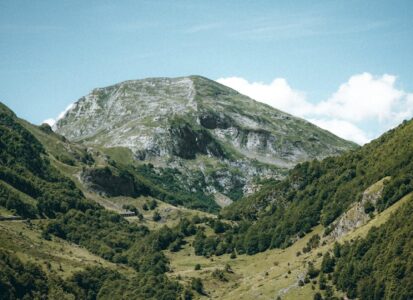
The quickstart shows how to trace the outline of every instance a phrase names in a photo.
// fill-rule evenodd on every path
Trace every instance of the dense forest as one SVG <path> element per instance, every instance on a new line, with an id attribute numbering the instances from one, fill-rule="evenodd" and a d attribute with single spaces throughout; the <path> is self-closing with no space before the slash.
<path id="1" fill-rule="evenodd" d="M 82 194 L 71 180 L 61 175 L 59 171 L 51 165 L 47 157 L 45 149 L 35 137 L 18 122 L 14 113 L 0 103 L 0 205 L 8 209 L 17 211 L 15 212 L 24 217 L 36 218 L 39 217 L 54 217 L 58 213 L 64 213 L 72 209 L 84 210 L 97 207 L 95 204 L 85 200 Z"/>

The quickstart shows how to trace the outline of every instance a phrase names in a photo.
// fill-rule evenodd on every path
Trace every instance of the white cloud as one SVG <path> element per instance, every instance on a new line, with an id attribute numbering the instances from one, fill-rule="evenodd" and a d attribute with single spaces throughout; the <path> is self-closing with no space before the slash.
<path id="1" fill-rule="evenodd" d="M 337 91 L 325 100 L 315 103 L 308 101 L 304 92 L 293 89 L 284 78 L 277 78 L 268 84 L 256 82 L 251 82 L 239 77 L 220 78 L 217 81 L 234 89 L 252 98 L 294 115 L 302 117 L 329 131 L 343 138 L 362 144 L 366 143 L 373 138 L 377 137 L 385 131 L 395 126 L 404 119 L 410 119 L 413 115 L 413 94 L 409 94 L 396 87 L 396 76 L 385 74 L 381 76 L 374 76 L 368 72 L 351 76 L 348 81 L 340 85 Z"/>
<path id="2" fill-rule="evenodd" d="M 393 109 L 397 104 L 405 96 L 404 92 L 395 88 L 396 77 L 388 74 L 376 78 L 368 73 L 361 74 L 352 76 L 348 81 L 340 86 L 337 92 L 328 99 L 319 103 L 316 108 L 316 114 L 339 118 L 354 122 L 359 122 L 374 119 L 384 122 L 392 119 L 395 113 Z"/>
<path id="3" fill-rule="evenodd" d="M 67 112 L 75 106 L 75 103 L 72 103 L 68 105 L 65 110 L 60 113 L 56 119 L 50 118 L 43 121 L 42 123 L 46 123 L 53 127 L 56 123 L 56 122 L 64 117 Z"/>
<path id="4" fill-rule="evenodd" d="M 313 110 L 313 105 L 306 101 L 305 93 L 292 89 L 284 78 L 275 78 L 270 84 L 266 84 L 257 82 L 250 83 L 245 79 L 238 77 L 231 77 L 227 78 L 221 78 L 216 81 L 230 87 L 256 100 L 264 103 L 297 116 L 304 116 L 309 111 Z"/>
<path id="5" fill-rule="evenodd" d="M 58 116 L 56 120 L 56 122 L 64 117 L 68 111 L 72 109 L 75 105 L 75 103 L 72 103 L 68 105 L 65 110 L 61 112 Z"/>
<path id="6" fill-rule="evenodd" d="M 314 119 L 309 119 L 309 121 L 316 125 L 333 133 L 338 136 L 343 138 L 347 140 L 350 140 L 362 145 L 366 143 L 370 140 L 362 130 L 353 124 L 347 121 L 334 119 L 330 120 Z"/>
<path id="7" fill-rule="evenodd" d="M 41 123 L 43 124 L 45 123 L 51 126 L 53 126 L 55 123 L 55 119 L 51 118 L 45 120 Z"/>

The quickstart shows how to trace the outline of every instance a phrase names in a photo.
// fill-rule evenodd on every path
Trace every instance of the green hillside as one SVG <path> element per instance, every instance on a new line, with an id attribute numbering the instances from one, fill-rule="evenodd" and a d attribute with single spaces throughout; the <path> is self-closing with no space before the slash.
<path id="1" fill-rule="evenodd" d="M 51 160 L 51 164 L 73 180 L 78 181 L 78 187 L 85 192 L 102 193 L 110 197 L 123 196 L 137 197 L 142 196 L 152 196 L 176 206 L 184 206 L 188 208 L 217 213 L 220 209 L 211 196 L 201 192 L 205 185 L 202 174 L 194 172 L 190 179 L 176 168 L 156 168 L 151 164 L 138 164 L 127 157 L 132 154 L 129 149 L 123 148 L 92 148 L 88 148 L 80 144 L 70 142 L 63 137 L 53 132 L 48 125 L 36 126 L 19 119 L 18 123 L 22 125 L 39 141 Z M 182 180 L 191 180 L 194 186 L 182 187 Z M 80 172 L 81 176 L 77 176 Z"/>
<path id="2" fill-rule="evenodd" d="M 321 224 L 329 231 L 333 230 L 332 222 L 349 208 L 351 204 L 360 201 L 363 193 L 369 186 L 385 177 L 390 176 L 385 182 L 382 196 L 370 210 L 382 211 L 396 201 L 413 190 L 412 174 L 413 168 L 413 121 L 409 121 L 388 132 L 376 140 L 359 149 L 348 152 L 338 157 L 333 157 L 318 161 L 307 162 L 296 166 L 283 181 L 268 184 L 260 192 L 244 199 L 223 210 L 222 217 L 234 220 L 243 220 L 243 226 L 238 227 L 231 232 L 232 238 L 231 247 L 250 254 L 256 253 L 270 248 L 285 247 L 292 244 L 296 238 L 310 232 L 312 227 Z"/>
<path id="3" fill-rule="evenodd" d="M 75 186 L 72 181 L 62 175 L 57 169 L 52 166 L 42 145 L 36 138 L 19 123 L 14 113 L 0 103 L 0 196 L 0 205 L 10 210 L 15 210 L 17 214 L 26 217 L 34 218 L 39 217 L 53 217 L 58 213 L 65 213 L 71 209 L 84 210 L 96 207 L 93 203 L 85 201 L 80 191 Z"/>
<path id="4" fill-rule="evenodd" d="M 43 219 L 41 235 L 45 241 L 59 237 L 82 246 L 109 261 L 130 266 L 135 270 L 134 276 L 127 278 L 110 269 L 95 267 L 75 273 L 69 282 L 60 282 L 64 294 L 75 295 L 77 299 L 94 299 L 106 286 L 106 292 L 113 298 L 116 294 L 109 286 L 115 284 L 124 286 L 118 293 L 129 293 L 134 294 L 135 299 L 176 299 L 184 290 L 179 283 L 168 280 L 164 274 L 168 269 L 168 261 L 161 251 L 177 238 L 177 233 L 166 230 L 165 234 L 150 231 L 144 226 L 130 223 L 118 215 L 89 200 L 85 199 L 82 193 L 72 181 L 55 168 L 41 143 L 26 129 L 9 109 L 2 105 L 0 109 L 0 143 L 1 147 L 0 158 L 1 165 L 0 172 L 1 185 L 0 205 L 9 211 L 29 219 Z M 59 280 L 50 275 L 42 273 L 36 263 L 27 265 L 23 263 L 10 252 L 2 251 L 1 284 L 10 294 L 4 295 L 4 299 L 43 297 L 51 291 L 54 280 Z M 14 241 L 9 240 L 7 244 L 1 244 L 2 249 L 12 248 Z M 160 282 L 154 286 L 152 282 Z"/>
<path id="5" fill-rule="evenodd" d="M 372 228 L 366 237 L 355 241 L 354 243 L 346 243 L 338 247 L 334 252 L 330 264 L 335 266 L 326 271 L 332 272 L 332 281 L 337 288 L 346 292 L 349 297 L 363 299 L 413 299 L 413 223 L 411 219 L 413 214 L 413 202 L 411 201 L 399 208 L 385 224 L 379 227 Z"/>

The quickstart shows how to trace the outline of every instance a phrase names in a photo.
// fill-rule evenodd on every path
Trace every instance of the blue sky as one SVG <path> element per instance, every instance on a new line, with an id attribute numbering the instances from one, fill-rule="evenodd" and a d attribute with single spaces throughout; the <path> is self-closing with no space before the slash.
<path id="1" fill-rule="evenodd" d="M 255 98 L 310 120 L 342 136 L 362 143 L 376 136 L 413 113 L 413 1 L 195 1 L 40 1 L 0 0 L 0 100 L 10 107 L 21 117 L 37 124 L 48 118 L 55 117 L 71 103 L 95 88 L 125 80 L 159 76 L 176 76 L 199 74 L 221 82 L 244 92 Z M 364 113 L 356 118 L 348 112 L 350 105 L 362 102 L 368 98 L 361 109 Z M 375 97 L 385 95 L 378 106 L 387 112 L 372 114 L 367 107 L 376 103 Z M 308 108 L 301 112 L 297 106 Z"/>

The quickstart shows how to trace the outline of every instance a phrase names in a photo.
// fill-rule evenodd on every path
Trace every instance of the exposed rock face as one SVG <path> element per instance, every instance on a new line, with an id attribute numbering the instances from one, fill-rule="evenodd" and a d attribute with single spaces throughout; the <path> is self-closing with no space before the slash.
<path id="1" fill-rule="evenodd" d="M 126 196 L 135 197 L 146 193 L 139 187 L 130 174 L 114 174 L 110 168 L 106 167 L 107 168 L 91 168 L 84 170 L 81 174 L 81 181 L 85 184 L 87 188 L 93 191 L 104 195 L 113 197 L 118 196 Z"/>
<path id="2" fill-rule="evenodd" d="M 374 207 L 382 194 L 384 181 L 389 178 L 383 178 L 383 179 L 374 184 L 364 191 L 361 201 L 356 203 L 346 212 L 335 221 L 332 225 L 334 229 L 329 235 L 332 238 L 337 239 L 358 228 L 367 223 L 371 218 L 369 214 L 370 213 L 366 213 L 366 205 L 369 203 Z"/>
<path id="3" fill-rule="evenodd" d="M 218 192 L 219 193 L 215 193 L 215 195 L 216 203 L 221 207 L 225 207 L 230 205 L 233 201 L 231 199 L 224 195 Z"/>
<path id="4" fill-rule="evenodd" d="M 210 134 L 207 130 L 201 130 L 195 131 L 188 123 L 184 123 L 170 128 L 170 135 L 174 137 L 171 150 L 172 154 L 185 159 L 195 159 L 197 154 L 202 154 L 211 156 L 219 158 L 224 158 L 224 151 L 220 145 Z"/>
<path id="5" fill-rule="evenodd" d="M 137 160 L 150 162 L 158 167 L 173 167 L 189 173 L 193 170 L 202 170 L 205 176 L 205 181 L 210 182 L 209 190 L 220 190 L 223 194 L 235 184 L 242 191 L 244 186 L 251 184 L 253 176 L 280 176 L 288 168 L 301 161 L 335 155 L 355 146 L 314 125 L 251 99 L 229 88 L 199 76 L 178 78 L 155 78 L 124 82 L 111 86 L 94 90 L 88 95 L 78 100 L 62 119 L 57 122 L 54 129 L 68 139 L 82 142 L 87 145 L 103 147 L 125 147 L 131 150 Z M 218 170 L 226 170 L 231 173 L 229 177 L 237 180 L 240 184 L 220 178 Z"/>

